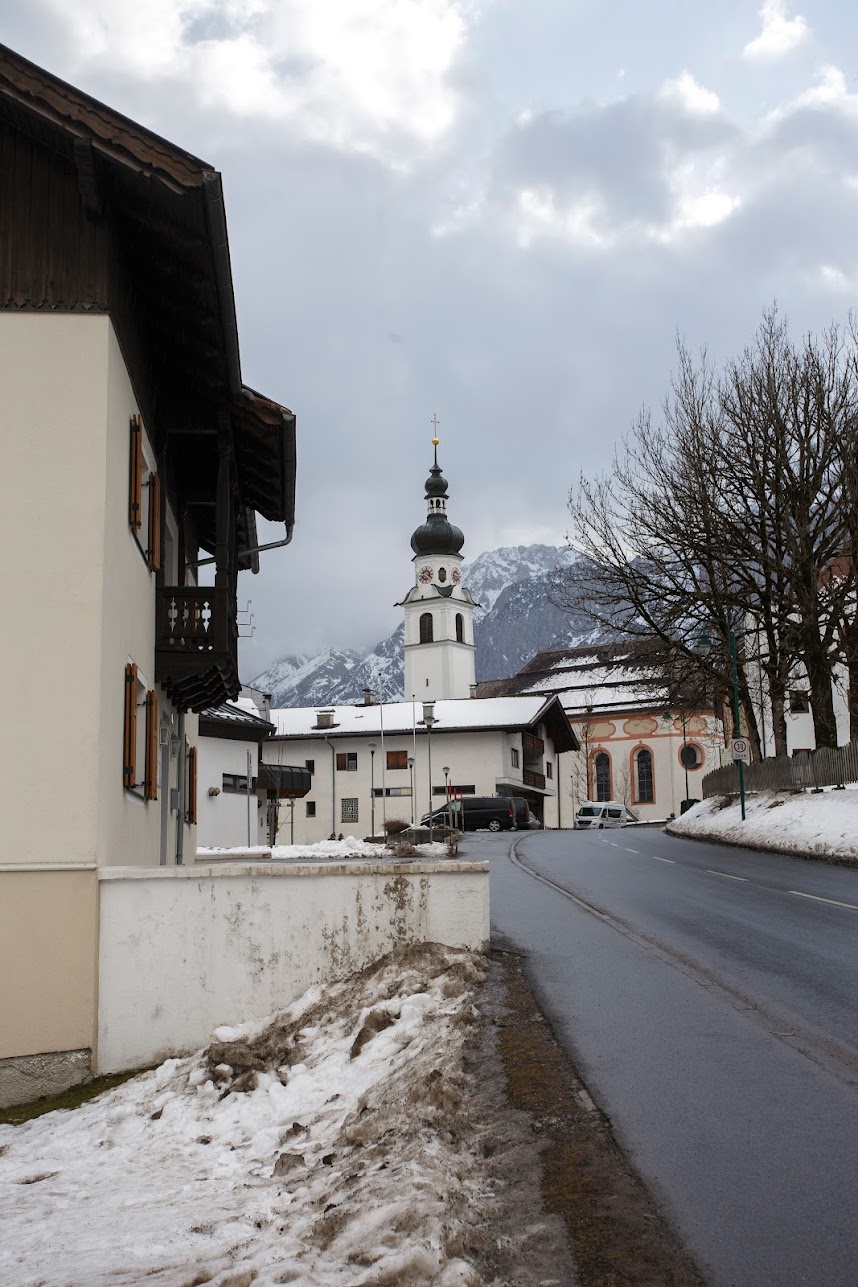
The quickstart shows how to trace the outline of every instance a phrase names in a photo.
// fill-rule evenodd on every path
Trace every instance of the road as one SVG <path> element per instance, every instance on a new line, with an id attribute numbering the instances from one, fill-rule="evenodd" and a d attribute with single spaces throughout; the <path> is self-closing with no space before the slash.
<path id="1" fill-rule="evenodd" d="M 597 832 L 478 833 L 465 842 L 465 855 L 491 859 L 492 930 L 526 955 L 529 980 L 593 1097 L 713 1287 L 854 1287 L 858 1282 L 858 871 L 672 838 L 655 829 L 627 828 Z"/>

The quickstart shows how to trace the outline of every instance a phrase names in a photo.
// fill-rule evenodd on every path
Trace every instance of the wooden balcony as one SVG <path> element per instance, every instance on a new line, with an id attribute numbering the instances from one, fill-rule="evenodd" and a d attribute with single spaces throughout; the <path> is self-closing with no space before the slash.
<path id="1" fill-rule="evenodd" d="M 525 756 L 537 756 L 541 758 L 544 756 L 545 746 L 543 739 L 526 732 L 522 732 L 522 749 Z"/>
<path id="2" fill-rule="evenodd" d="M 544 790 L 546 786 L 546 780 L 545 775 L 526 768 L 522 770 L 522 780 L 525 785 Z"/>
<path id="3" fill-rule="evenodd" d="M 235 603 L 228 590 L 211 587 L 167 587 L 157 590 L 155 666 L 155 678 L 164 688 L 171 701 L 181 710 L 199 711 L 237 696 L 240 690 L 237 656 L 237 631 Z"/>

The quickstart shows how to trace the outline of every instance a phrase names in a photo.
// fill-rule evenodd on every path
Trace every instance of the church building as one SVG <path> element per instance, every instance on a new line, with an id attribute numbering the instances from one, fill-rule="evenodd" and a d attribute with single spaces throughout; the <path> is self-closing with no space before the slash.
<path id="1" fill-rule="evenodd" d="M 462 797 L 500 795 L 524 797 L 534 815 L 547 826 L 569 825 L 558 795 L 558 758 L 579 750 L 579 742 L 560 700 L 554 695 L 507 696 L 479 701 L 475 679 L 474 601 L 462 578 L 464 535 L 446 516 L 448 486 L 437 460 L 438 439 L 433 438 L 434 458 L 425 487 L 427 516 L 411 537 L 415 583 L 403 600 L 405 701 L 379 703 L 368 689 L 360 705 L 270 710 L 275 734 L 261 745 L 263 765 L 299 765 L 309 771 L 311 784 L 306 796 L 281 810 L 280 839 L 306 845 L 340 834 L 362 837 L 381 831 L 386 818 L 414 822 L 453 793 Z"/>

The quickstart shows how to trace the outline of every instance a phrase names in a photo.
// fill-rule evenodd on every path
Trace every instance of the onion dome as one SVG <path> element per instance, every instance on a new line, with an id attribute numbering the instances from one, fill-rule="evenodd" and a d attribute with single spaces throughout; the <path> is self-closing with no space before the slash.
<path id="1" fill-rule="evenodd" d="M 447 494 L 448 485 L 442 474 L 441 470 L 436 461 L 430 471 L 430 475 L 425 484 L 426 498 L 446 496 Z"/>
<path id="2" fill-rule="evenodd" d="M 437 437 L 433 441 L 435 456 L 425 487 L 428 511 L 426 521 L 415 530 L 411 538 L 411 546 L 416 555 L 445 555 L 458 554 L 464 543 L 464 536 L 460 529 L 451 524 L 446 516 L 447 484 L 437 460 Z"/>

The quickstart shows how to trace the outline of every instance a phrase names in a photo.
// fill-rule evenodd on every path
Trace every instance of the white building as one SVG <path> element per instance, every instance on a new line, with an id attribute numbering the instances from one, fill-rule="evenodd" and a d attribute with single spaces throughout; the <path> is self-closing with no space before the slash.
<path id="1" fill-rule="evenodd" d="M 271 710 L 277 733 L 261 747 L 265 764 L 303 765 L 312 775 L 310 792 L 295 805 L 294 841 L 303 845 L 341 834 L 361 837 L 381 832 L 385 818 L 419 822 L 424 813 L 443 804 L 449 791 L 464 795 L 516 795 L 527 799 L 533 812 L 550 827 L 558 826 L 557 758 L 577 749 L 577 740 L 559 701 L 552 697 L 515 697 L 490 700 L 463 699 L 434 702 L 431 732 L 424 721 L 423 705 L 409 702 L 332 707 L 322 710 L 303 708 Z"/>
<path id="2" fill-rule="evenodd" d="M 449 522 L 446 512 L 447 486 L 437 462 L 438 439 L 434 438 L 435 457 L 426 484 L 427 519 L 411 536 L 415 583 L 404 599 L 404 685 L 406 698 L 421 702 L 430 700 L 468 698 L 475 680 L 475 649 L 473 623 L 474 602 L 461 577 L 463 533 Z"/>
<path id="3" fill-rule="evenodd" d="M 196 852 L 198 711 L 239 694 L 236 605 L 238 572 L 258 568 L 256 513 L 292 526 L 294 504 L 294 416 L 242 385 L 221 180 L 213 168 L 0 46 L 0 139 L 6 164 L 0 208 L 0 493 L 4 553 L 2 590 L 9 620 L 0 640 L 4 692 L 0 862 L 0 974 L 4 980 L 3 1022 L 0 1026 L 0 1102 L 8 1079 L 29 1082 L 33 1095 L 86 1077 L 92 1065 L 99 989 L 99 873 L 110 867 L 174 867 Z M 200 553 L 214 568 L 214 584 L 198 584 Z"/>
<path id="4" fill-rule="evenodd" d="M 557 767 L 561 826 L 571 826 L 575 811 L 586 800 L 620 800 L 641 820 L 663 819 L 680 813 L 684 798 L 701 799 L 703 775 L 720 764 L 724 741 L 723 727 L 711 709 L 684 709 L 675 705 L 650 680 L 644 664 L 627 648 L 614 645 L 543 651 L 535 656 L 518 674 L 507 680 L 485 681 L 477 686 L 478 698 L 513 694 L 554 695 L 560 700 L 576 732 L 582 755 L 564 755 Z"/>

